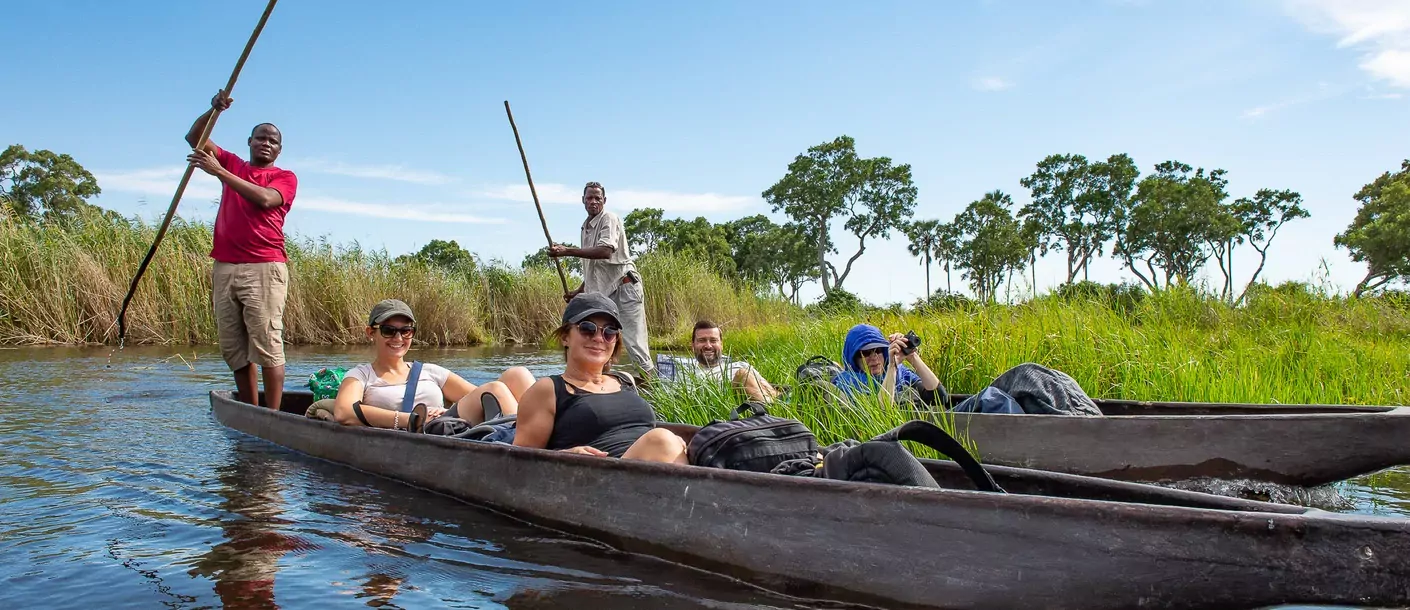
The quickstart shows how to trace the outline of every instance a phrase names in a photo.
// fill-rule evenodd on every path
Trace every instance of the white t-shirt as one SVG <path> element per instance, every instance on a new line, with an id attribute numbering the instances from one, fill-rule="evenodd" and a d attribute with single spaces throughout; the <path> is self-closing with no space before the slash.
<path id="1" fill-rule="evenodd" d="M 673 357 L 658 353 L 657 364 L 658 374 L 664 379 L 671 381 L 702 381 L 716 383 L 722 383 L 733 380 L 740 370 L 753 371 L 753 367 L 744 361 L 735 361 L 722 357 L 715 366 L 708 367 L 702 366 L 695 358 Z"/>
<path id="2" fill-rule="evenodd" d="M 361 402 L 366 405 L 393 410 L 400 410 L 406 390 L 406 382 L 390 383 L 377 376 L 371 365 L 364 363 L 345 373 L 345 377 L 360 380 L 364 386 Z M 418 380 L 414 404 L 424 404 L 428 407 L 443 407 L 445 400 L 442 389 L 451 373 L 443 367 L 428 363 L 424 363 Z"/>

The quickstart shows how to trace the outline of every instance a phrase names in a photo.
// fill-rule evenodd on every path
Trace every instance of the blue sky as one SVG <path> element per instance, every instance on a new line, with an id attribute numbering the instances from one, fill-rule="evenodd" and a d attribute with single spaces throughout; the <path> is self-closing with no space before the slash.
<path id="1" fill-rule="evenodd" d="M 1047 153 L 1131 154 L 1145 173 L 1164 159 L 1227 169 L 1235 198 L 1266 187 L 1301 191 L 1313 216 L 1283 229 L 1265 274 L 1272 281 L 1321 277 L 1349 290 L 1366 271 L 1330 243 L 1355 215 L 1355 190 L 1410 156 L 1410 3 L 1403 0 L 1068 1 L 592 3 L 389 3 L 286 0 L 277 7 L 212 138 L 245 156 L 249 127 L 266 120 L 282 127 L 286 147 L 278 165 L 298 172 L 301 186 L 285 230 L 291 233 L 407 253 L 434 239 L 454 239 L 486 258 L 520 259 L 543 242 L 501 102 L 511 101 L 554 237 L 573 242 L 583 214 L 576 198 L 583 181 L 607 184 L 609 208 L 662 207 L 669 215 L 723 220 L 769 211 L 759 194 L 780 178 L 795 154 L 846 133 L 857 140 L 860 153 L 911 164 L 919 191 L 918 218 L 949 218 L 987 191 L 1000 188 L 1025 204 L 1030 197 L 1018 182 Z M 100 178 L 100 205 L 154 219 L 164 210 L 183 167 L 185 130 L 226 79 L 265 2 L 121 3 L 76 1 L 25 3 L 7 9 L 0 36 L 23 56 L 0 65 L 0 142 L 70 153 Z M 924 293 L 922 268 L 897 239 L 870 246 L 845 286 L 875 303 L 910 301 Z M 217 184 L 204 176 L 189 189 L 181 214 L 213 219 Z M 1065 263 L 1055 254 L 1037 266 L 1040 290 L 1062 281 Z M 1129 276 L 1112 260 L 1093 265 L 1093 279 L 1115 282 Z M 1246 249 L 1236 259 L 1239 276 L 1251 274 L 1257 253 Z M 837 235 L 844 251 L 855 239 Z"/>

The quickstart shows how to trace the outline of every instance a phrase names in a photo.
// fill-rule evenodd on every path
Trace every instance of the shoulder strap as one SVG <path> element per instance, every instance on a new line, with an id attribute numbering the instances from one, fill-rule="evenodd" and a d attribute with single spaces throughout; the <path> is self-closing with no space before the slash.
<path id="1" fill-rule="evenodd" d="M 1004 493 L 1003 489 L 994 481 L 992 477 L 972 455 L 956 440 L 942 429 L 930 422 L 921 420 L 913 420 L 890 431 L 874 437 L 872 441 L 911 441 L 923 444 L 939 452 L 957 463 L 980 491 Z"/>
<path id="2" fill-rule="evenodd" d="M 417 384 L 424 364 L 418 361 L 413 361 L 406 384 L 406 389 L 401 406 L 401 412 L 411 412 L 415 406 L 414 402 L 416 394 Z"/>

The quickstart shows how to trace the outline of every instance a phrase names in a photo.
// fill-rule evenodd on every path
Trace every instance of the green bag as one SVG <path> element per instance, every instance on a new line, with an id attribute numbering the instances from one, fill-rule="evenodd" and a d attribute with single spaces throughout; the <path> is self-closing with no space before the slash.
<path id="1" fill-rule="evenodd" d="M 314 396 L 314 400 L 331 399 L 336 397 L 339 388 L 347 371 L 347 368 L 337 367 L 332 369 L 324 368 L 309 376 L 308 385 Z"/>

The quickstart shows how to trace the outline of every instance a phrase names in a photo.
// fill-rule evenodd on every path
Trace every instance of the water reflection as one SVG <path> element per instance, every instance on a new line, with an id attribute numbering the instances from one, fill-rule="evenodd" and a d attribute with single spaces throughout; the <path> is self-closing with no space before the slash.
<path id="1" fill-rule="evenodd" d="M 282 504 L 280 475 L 268 461 L 240 457 L 219 469 L 219 487 L 215 493 L 224 499 L 218 506 L 225 514 L 218 521 L 224 541 L 210 548 L 188 572 L 191 577 L 199 576 L 215 581 L 214 590 L 225 608 L 275 608 L 275 577 L 280 559 L 288 553 L 308 546 L 298 537 L 285 534 L 281 530 L 290 523 L 281 517 L 285 510 Z"/>

